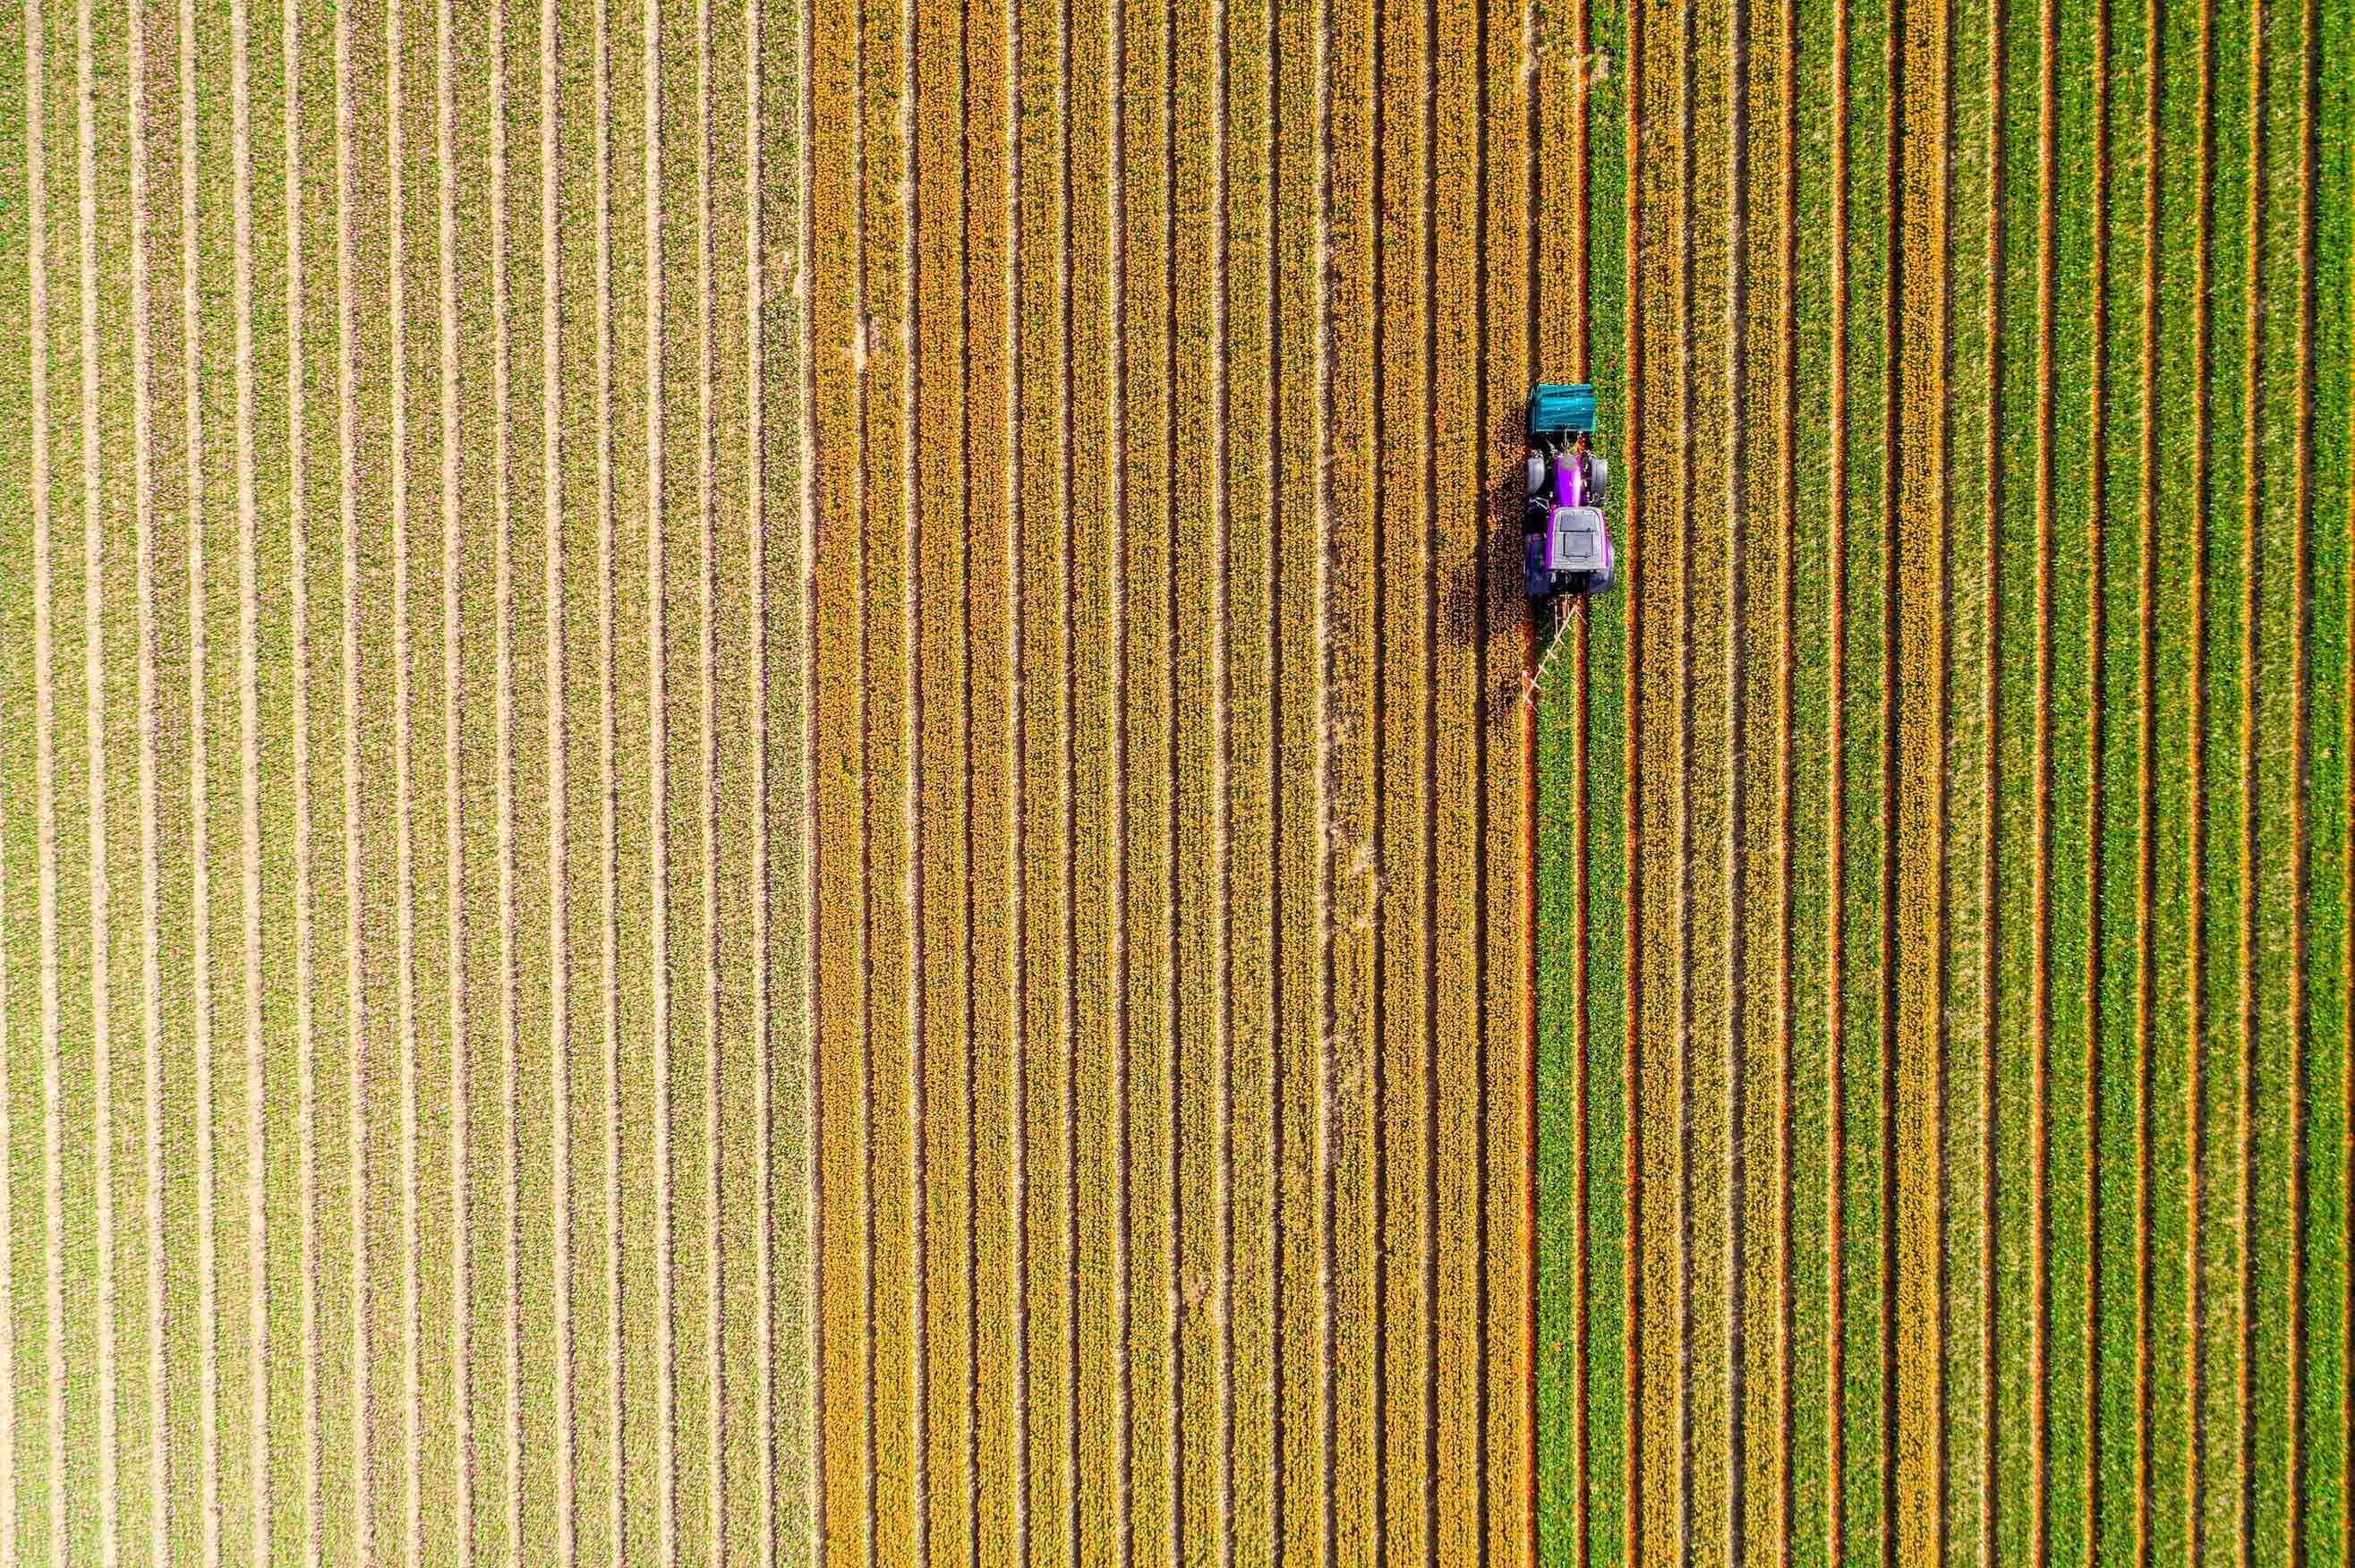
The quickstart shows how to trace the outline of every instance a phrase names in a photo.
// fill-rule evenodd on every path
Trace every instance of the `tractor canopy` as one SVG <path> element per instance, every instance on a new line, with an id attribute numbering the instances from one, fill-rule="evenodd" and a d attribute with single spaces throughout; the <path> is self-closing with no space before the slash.
<path id="1" fill-rule="evenodd" d="M 1529 432 L 1533 441 L 1561 441 L 1575 433 L 1593 432 L 1595 421 L 1595 395 L 1591 384 L 1538 384 L 1533 389 L 1529 401 Z"/>

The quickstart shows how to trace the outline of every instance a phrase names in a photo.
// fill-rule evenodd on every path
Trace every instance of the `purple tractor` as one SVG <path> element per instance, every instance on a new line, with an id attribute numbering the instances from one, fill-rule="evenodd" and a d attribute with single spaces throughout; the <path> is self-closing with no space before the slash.
<path id="1" fill-rule="evenodd" d="M 1591 385 L 1540 384 L 1533 389 L 1529 401 L 1525 556 L 1526 592 L 1539 613 L 1548 604 L 1555 606 L 1554 626 L 1569 614 L 1573 594 L 1582 599 L 1609 592 L 1614 581 L 1614 550 L 1603 507 L 1607 494 L 1608 462 L 1592 448 L 1596 400 Z"/>

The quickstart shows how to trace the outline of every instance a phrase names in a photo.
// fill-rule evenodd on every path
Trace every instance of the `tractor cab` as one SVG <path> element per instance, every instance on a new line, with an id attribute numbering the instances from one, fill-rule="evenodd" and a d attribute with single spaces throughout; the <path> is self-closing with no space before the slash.
<path id="1" fill-rule="evenodd" d="M 1536 604 L 1552 603 L 1566 613 L 1569 595 L 1590 596 L 1608 592 L 1614 581 L 1614 550 L 1604 509 L 1608 485 L 1607 461 L 1593 449 L 1596 401 L 1591 384 L 1540 384 L 1532 389 L 1528 405 L 1525 557 L 1526 592 Z"/>

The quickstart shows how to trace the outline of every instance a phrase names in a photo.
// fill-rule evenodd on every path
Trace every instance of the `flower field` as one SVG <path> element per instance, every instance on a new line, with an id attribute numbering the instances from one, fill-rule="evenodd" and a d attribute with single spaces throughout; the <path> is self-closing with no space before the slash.
<path id="1" fill-rule="evenodd" d="M 1503 13 L 1279 1 L 742 5 L 710 0 L 30 1 L 0 41 L 5 453 L 0 455 L 0 1561 L 653 1562 L 1464 1561 L 1533 1542 L 1527 657 L 1506 484 L 1530 364 L 1534 108 Z"/>
<path id="2" fill-rule="evenodd" d="M 1573 6 L 1553 27 L 1588 63 L 1582 180 L 1538 199 L 1551 224 L 1582 226 L 1585 271 L 1540 272 L 1541 316 L 1584 313 L 1587 362 L 1625 433 L 1627 600 L 1575 629 L 1541 707 L 1539 770 L 1540 1562 L 2345 1562 L 2349 1435 L 2350 570 L 2349 16 L 2334 5 L 1646 5 Z"/>
<path id="3" fill-rule="evenodd" d="M 2350 858 L 2355 505 L 2355 18 L 2346 0 L 26 0 L 0 42 L 0 1561 L 1070 1564 L 2349 1561 Z M 1540 650 L 1520 590 L 1521 399 L 1538 378 L 1596 383 L 1621 581 Z"/>

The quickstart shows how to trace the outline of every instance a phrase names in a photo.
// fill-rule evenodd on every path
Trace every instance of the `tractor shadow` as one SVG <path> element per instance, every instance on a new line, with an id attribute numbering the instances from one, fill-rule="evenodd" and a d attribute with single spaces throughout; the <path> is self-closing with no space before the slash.
<path id="1" fill-rule="evenodd" d="M 1529 690 L 1528 678 L 1542 651 L 1537 645 L 1536 606 L 1526 597 L 1524 579 L 1524 517 L 1527 498 L 1524 411 L 1517 401 L 1489 426 L 1486 449 L 1491 455 L 1492 475 L 1480 498 L 1478 541 L 1475 549 L 1438 561 L 1437 635 L 1443 651 L 1485 653 L 1486 697 L 1490 706 L 1522 702 Z"/>

